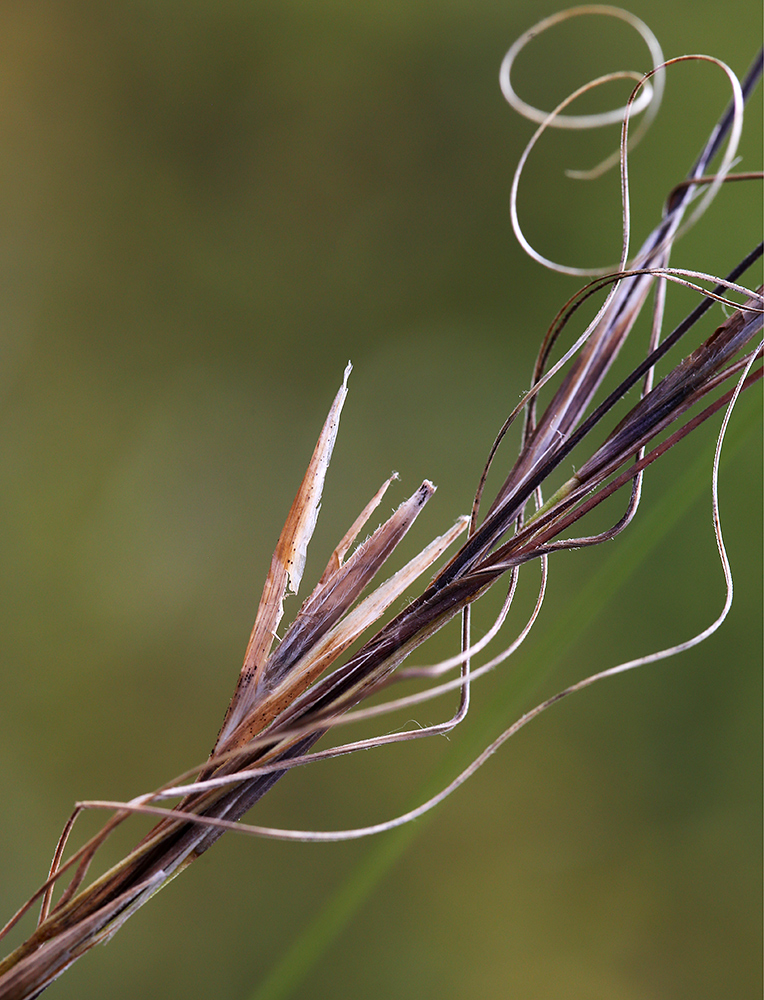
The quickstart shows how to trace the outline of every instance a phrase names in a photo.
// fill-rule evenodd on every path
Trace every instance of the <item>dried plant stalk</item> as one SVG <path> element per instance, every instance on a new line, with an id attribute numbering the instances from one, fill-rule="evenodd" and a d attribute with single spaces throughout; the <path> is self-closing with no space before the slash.
<path id="1" fill-rule="evenodd" d="M 350 709 L 385 687 L 408 655 L 504 576 L 532 558 L 544 559 L 554 549 L 591 544 L 614 537 L 635 514 L 643 469 L 761 376 L 763 292 L 746 290 L 737 280 L 761 255 L 760 246 L 711 291 L 704 291 L 701 305 L 668 337 L 659 344 L 661 300 L 668 280 L 692 284 L 700 277 L 668 268 L 670 248 L 696 195 L 707 183 L 716 188 L 725 176 L 708 176 L 709 165 L 727 137 L 739 130 L 742 103 L 762 73 L 759 59 L 710 138 L 684 184 L 671 194 L 664 217 L 627 267 L 628 219 L 625 211 L 625 245 L 620 270 L 593 283 L 564 309 L 542 344 L 531 390 L 500 432 L 497 445 L 513 418 L 524 408 L 526 423 L 519 457 L 481 520 L 482 479 L 471 517 L 462 519 L 362 600 L 363 595 L 435 491 L 428 480 L 349 555 L 350 550 L 395 476 L 383 484 L 336 547 L 323 574 L 280 641 L 275 641 L 286 592 L 298 590 L 347 391 L 349 365 L 275 549 L 238 683 L 210 758 L 190 784 L 174 783 L 127 803 L 82 803 L 64 832 L 48 881 L 8 926 L 42 896 L 44 906 L 37 930 L 0 965 L 0 998 L 14 1000 L 36 996 L 82 954 L 107 939 L 159 889 L 205 851 L 228 829 L 249 829 L 238 821 L 290 768 L 318 756 L 308 752 Z M 550 352 L 561 328 L 586 297 L 611 285 L 605 303 L 585 333 L 552 400 L 537 420 L 536 395 L 560 365 L 545 374 Z M 656 283 L 658 290 L 654 335 L 646 359 L 588 416 L 591 403 Z M 565 484 L 544 504 L 541 486 L 635 383 L 645 379 L 641 398 Z M 155 828 L 120 863 L 83 889 L 90 862 L 111 831 L 136 811 L 162 816 Z M 729 301 L 734 312 L 654 387 L 651 374 L 655 363 L 689 331 L 714 301 Z M 580 539 L 559 536 L 616 490 L 631 484 L 633 497 L 625 514 L 609 531 Z M 468 539 L 419 595 L 338 667 L 333 664 L 468 530 Z M 61 865 L 65 843 L 77 812 L 86 805 L 113 806 L 116 812 L 98 834 Z M 432 670 L 431 677 L 458 664 L 461 676 L 448 685 L 461 689 L 461 703 L 453 719 L 434 730 L 454 726 L 467 710 L 471 656 L 499 630 L 501 618 L 489 637 L 472 647 L 465 624 L 463 654 Z M 655 439 L 709 396 L 713 401 L 657 444 Z M 325 751 L 323 755 L 349 752 L 361 745 L 423 735 L 404 733 Z M 68 887 L 52 906 L 52 889 L 64 873 L 72 873 Z M 554 698 L 510 728 L 485 755 L 551 702 Z M 626 187 L 627 114 L 622 139 L 624 191 Z M 720 174 L 725 175 L 735 151 L 731 140 Z M 155 804 L 166 798 L 181 798 L 173 810 Z M 725 381 L 737 378 L 737 388 L 718 394 Z M 728 300 L 730 291 L 744 294 L 742 306 Z"/>

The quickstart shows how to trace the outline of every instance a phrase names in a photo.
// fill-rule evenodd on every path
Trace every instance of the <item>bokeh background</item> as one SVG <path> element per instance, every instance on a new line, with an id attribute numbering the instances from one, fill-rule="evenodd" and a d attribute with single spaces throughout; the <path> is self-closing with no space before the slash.
<path id="1" fill-rule="evenodd" d="M 497 67 L 512 40 L 555 6 L 487 0 L 324 2 L 6 0 L 0 8 L 0 633 L 4 655 L 0 683 L 0 900 L 6 916 L 42 881 L 59 831 L 77 798 L 135 796 L 206 757 L 233 688 L 273 545 L 348 357 L 356 366 L 304 585 L 315 579 L 333 545 L 391 468 L 402 473 L 392 506 L 430 476 L 440 489 L 415 529 L 407 554 L 466 510 L 493 435 L 525 385 L 541 334 L 578 282 L 547 273 L 523 256 L 511 234 L 507 206 L 512 171 L 532 129 L 502 102 Z M 398 997 L 639 1000 L 760 996 L 761 478 L 760 393 L 750 392 L 733 420 L 722 475 L 721 500 L 737 592 L 726 626 L 698 650 L 612 681 L 562 704 L 523 732 L 430 818 L 385 839 L 327 846 L 291 845 L 228 837 L 128 923 L 112 943 L 84 958 L 49 991 L 56 998 Z M 619 542 L 556 558 L 543 619 L 519 656 L 475 689 L 472 718 L 448 740 L 423 741 L 291 775 L 250 815 L 254 823 L 326 829 L 377 821 L 419 802 L 540 697 L 587 673 L 687 638 L 713 620 L 724 598 L 710 522 L 709 473 L 716 427 L 705 427 L 651 472 L 642 517 Z M 619 249 L 618 177 L 574 185 L 562 168 L 592 165 L 618 141 L 608 134 L 548 137 L 536 151 L 520 198 L 528 235 L 548 256 L 581 266 L 614 263 Z M 708 66 L 675 69 L 659 121 L 632 159 L 634 236 L 646 235 L 728 98 L 723 75 Z M 547 109 L 582 81 L 614 68 L 648 68 L 643 44 L 623 25 L 590 18 L 541 38 L 517 64 L 517 87 Z M 667 55 L 710 51 L 743 74 L 762 34 L 758 3 L 637 0 L 631 8 L 655 29 Z M 725 273 L 759 237 L 762 196 L 755 185 L 730 188 L 675 252 L 673 264 Z M 743 169 L 760 167 L 760 92 L 747 119 Z M 114 861 L 145 828 L 137 821 L 104 855 Z M 448 716 L 446 701 L 417 710 L 422 725 Z M 430 661 L 456 648 L 452 631 L 428 648 Z M 673 292 L 669 320 L 683 315 L 693 298 Z M 529 568 L 520 607 L 527 607 L 538 570 Z M 615 88 L 590 104 L 622 102 Z M 81 836 L 104 817 L 84 818 Z"/>

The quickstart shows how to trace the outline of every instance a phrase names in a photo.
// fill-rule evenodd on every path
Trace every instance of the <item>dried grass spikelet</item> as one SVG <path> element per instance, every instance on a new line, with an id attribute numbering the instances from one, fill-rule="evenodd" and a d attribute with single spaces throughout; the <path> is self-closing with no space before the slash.
<path id="1" fill-rule="evenodd" d="M 164 787 L 126 803 L 80 802 L 59 842 L 48 881 L 6 926 L 13 926 L 39 897 L 44 903 L 35 933 L 0 964 L 0 999 L 33 998 L 92 946 L 110 938 L 136 909 L 229 830 L 305 840 L 336 839 L 367 834 L 405 822 L 448 795 L 508 737 L 559 698 L 613 672 L 672 653 L 701 639 L 722 622 L 732 595 L 715 504 L 717 535 L 728 584 L 728 599 L 717 621 L 687 643 L 585 679 L 519 719 L 443 792 L 413 812 L 370 828 L 333 834 L 270 831 L 240 823 L 241 817 L 291 768 L 315 759 L 452 729 L 468 711 L 470 681 L 503 660 L 522 642 L 540 609 L 548 554 L 557 549 L 596 544 L 623 531 L 638 509 L 642 471 L 712 414 L 729 405 L 761 376 L 763 294 L 738 285 L 738 279 L 762 254 L 759 246 L 723 280 L 668 267 L 670 249 L 700 191 L 715 192 L 728 175 L 742 121 L 742 104 L 761 74 L 760 60 L 741 86 L 730 73 L 733 100 L 684 183 L 670 195 L 662 220 L 629 262 L 627 185 L 628 111 L 624 115 L 621 152 L 624 198 L 624 248 L 619 268 L 595 280 L 566 305 L 544 339 L 530 390 L 497 436 L 471 512 L 362 598 L 435 490 L 427 480 L 351 553 L 352 546 L 380 503 L 395 474 L 380 487 L 336 547 L 323 574 L 279 642 L 275 640 L 287 590 L 297 593 L 346 396 L 349 364 L 275 549 L 238 682 L 209 761 Z M 460 692 L 454 717 L 427 730 L 400 732 L 311 753 L 320 736 L 351 718 L 380 714 L 451 689 Z M 457 667 L 460 676 L 397 702 L 351 712 L 358 704 L 387 685 L 407 656 L 459 613 L 464 615 L 463 652 L 431 668 L 413 668 L 404 674 L 435 679 Z M 537 557 L 544 567 L 540 597 L 529 621 L 506 649 L 474 670 L 470 660 L 499 634 L 513 595 L 518 566 Z M 651 342 L 644 361 L 590 413 L 591 403 L 652 290 L 656 291 Z M 136 811 L 160 816 L 158 824 L 121 863 L 83 888 L 89 864 L 111 831 Z M 541 486 L 632 386 L 642 381 L 641 398 L 545 504 Z M 699 320 L 716 300 L 730 304 L 730 317 L 654 386 L 654 366 Z M 482 518 L 481 504 L 487 471 L 511 421 L 524 410 L 525 425 L 520 455 Z M 588 511 L 625 485 L 632 488 L 626 512 L 612 528 L 593 537 L 559 537 Z M 609 287 L 606 300 L 582 336 L 557 364 L 546 372 L 551 351 L 564 325 L 587 297 Z M 469 639 L 469 607 L 503 576 L 510 576 L 509 594 L 495 623 L 478 642 Z M 667 283 L 674 281 L 699 289 L 701 303 L 669 336 L 660 340 L 662 309 Z M 344 662 L 336 663 L 433 566 L 466 530 L 467 539 L 422 591 Z M 67 837 L 80 810 L 95 807 L 115 810 L 101 831 L 62 864 Z M 567 363 L 564 378 L 540 418 L 536 414 L 537 392 Z M 52 889 L 64 873 L 71 873 L 70 883 L 53 906 Z M 650 77 L 663 81 L 659 65 L 635 87 L 630 107 Z M 720 170 L 710 176 L 707 169 L 728 138 Z M 567 105 L 565 101 L 552 116 L 542 116 L 538 136 Z M 512 60 L 503 67 L 502 78 L 508 86 Z M 155 804 L 170 799 L 180 800 L 171 810 Z M 689 409 L 705 401 L 705 408 L 686 418 Z M 515 195 L 525 156 L 512 186 Z M 697 284 L 712 279 L 712 290 Z"/>

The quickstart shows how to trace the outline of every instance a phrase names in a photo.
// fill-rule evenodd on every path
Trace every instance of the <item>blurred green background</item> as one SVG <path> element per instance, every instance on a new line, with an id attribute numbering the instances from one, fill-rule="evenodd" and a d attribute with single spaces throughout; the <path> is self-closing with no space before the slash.
<path id="1" fill-rule="evenodd" d="M 533 2 L 194 2 L 5 2 L 0 8 L 0 462 L 1 548 L 0 900 L 6 916 L 42 882 L 61 826 L 79 797 L 132 797 L 206 757 L 233 688 L 272 549 L 348 357 L 355 367 L 304 586 L 311 586 L 336 541 L 391 468 L 402 474 L 385 510 L 430 476 L 440 489 L 417 525 L 407 554 L 466 510 L 494 433 L 525 387 L 541 333 L 579 282 L 546 273 L 517 248 L 506 210 L 513 167 L 533 129 L 502 102 L 496 74 L 513 38 L 556 7 Z M 701 648 L 577 695 L 526 729 L 446 804 L 404 834 L 344 845 L 306 846 L 227 838 L 49 991 L 52 997 L 397 997 L 639 1000 L 760 996 L 761 481 L 760 392 L 745 397 L 731 428 L 720 493 L 737 594 L 727 624 Z M 379 821 L 421 801 L 535 701 L 585 674 L 690 637 L 716 617 L 724 596 L 711 528 L 708 480 L 717 422 L 694 435 L 648 475 L 644 513 L 620 541 L 554 559 L 548 602 L 536 632 L 514 660 L 475 689 L 473 716 L 453 737 L 388 749 L 289 776 L 249 816 L 254 823 L 326 829 Z M 521 196 L 521 217 L 539 250 L 568 264 L 607 265 L 619 257 L 618 177 L 588 185 L 566 181 L 562 168 L 592 165 L 618 142 L 613 131 L 584 137 L 549 136 L 536 151 Z M 728 98 L 720 72 L 692 65 L 673 71 L 660 118 L 632 160 L 635 239 L 646 235 Z M 588 18 L 543 38 L 517 63 L 517 89 L 547 109 L 582 81 L 614 68 L 648 69 L 644 46 L 624 25 Z M 667 56 L 709 51 L 743 74 L 762 32 L 758 3 L 639 2 L 631 8 L 655 29 Z M 674 253 L 674 265 L 725 273 L 758 239 L 762 199 L 757 186 L 730 188 Z M 748 116 L 742 169 L 760 167 L 761 93 Z M 146 827 L 137 822 L 104 855 L 114 861 Z M 452 701 L 417 709 L 421 725 L 447 717 Z M 420 663 L 454 651 L 453 630 L 431 645 Z M 682 316 L 693 297 L 672 292 L 669 321 Z M 86 816 L 81 836 L 105 818 Z M 591 100 L 611 107 L 615 89 Z"/>

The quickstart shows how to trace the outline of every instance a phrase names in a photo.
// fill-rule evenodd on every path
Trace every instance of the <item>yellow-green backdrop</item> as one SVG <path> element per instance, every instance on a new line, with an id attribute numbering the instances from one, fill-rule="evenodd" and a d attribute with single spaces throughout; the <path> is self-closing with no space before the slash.
<path id="1" fill-rule="evenodd" d="M 205 758 L 233 687 L 273 545 L 348 357 L 355 367 L 305 585 L 378 484 L 395 468 L 402 474 L 393 505 L 427 476 L 440 488 L 414 532 L 420 545 L 467 509 L 493 434 L 526 385 L 538 339 L 578 281 L 546 273 L 519 251 L 507 217 L 511 174 L 532 129 L 502 102 L 497 69 L 509 43 L 554 6 L 473 0 L 67 2 L 7 2 L 0 7 L 0 746 L 0 898 L 4 918 L 40 884 L 64 818 L 78 798 L 135 796 Z M 726 626 L 701 648 L 576 696 L 524 731 L 448 802 L 403 835 L 334 846 L 292 845 L 228 837 L 128 923 L 111 944 L 88 955 L 50 989 L 50 998 L 417 998 L 551 1000 L 672 1000 L 760 996 L 761 395 L 752 391 L 732 422 L 720 496 L 737 591 Z M 704 428 L 648 475 L 643 514 L 620 541 L 553 560 L 549 600 L 528 647 L 475 689 L 473 718 L 450 738 L 383 750 L 289 776 L 250 816 L 255 823 L 325 829 L 378 821 L 420 801 L 538 698 L 587 673 L 690 637 L 719 612 L 724 592 L 711 529 L 709 479 L 715 428 Z M 547 139 L 534 154 L 520 208 L 531 239 L 547 254 L 572 265 L 614 264 L 621 245 L 617 177 L 574 185 L 562 169 L 590 165 L 618 141 L 615 133 Z M 729 97 L 719 70 L 689 65 L 670 73 L 664 112 L 632 160 L 634 233 L 644 237 Z M 624 28 L 591 18 L 541 41 L 518 66 L 518 87 L 546 108 L 588 77 L 616 68 L 648 69 L 644 47 Z M 631 8 L 655 29 L 667 56 L 709 51 L 743 74 L 762 35 L 759 4 L 639 0 Z M 725 273 L 759 237 L 761 192 L 750 185 L 725 192 L 673 255 L 675 265 Z M 748 114 L 743 169 L 759 168 L 761 94 Z M 451 701 L 417 709 L 420 725 L 446 717 Z M 145 828 L 138 822 L 106 853 L 113 861 Z M 453 631 L 428 649 L 428 660 L 455 650 Z M 674 294 L 668 320 L 681 317 L 693 298 Z"/>

